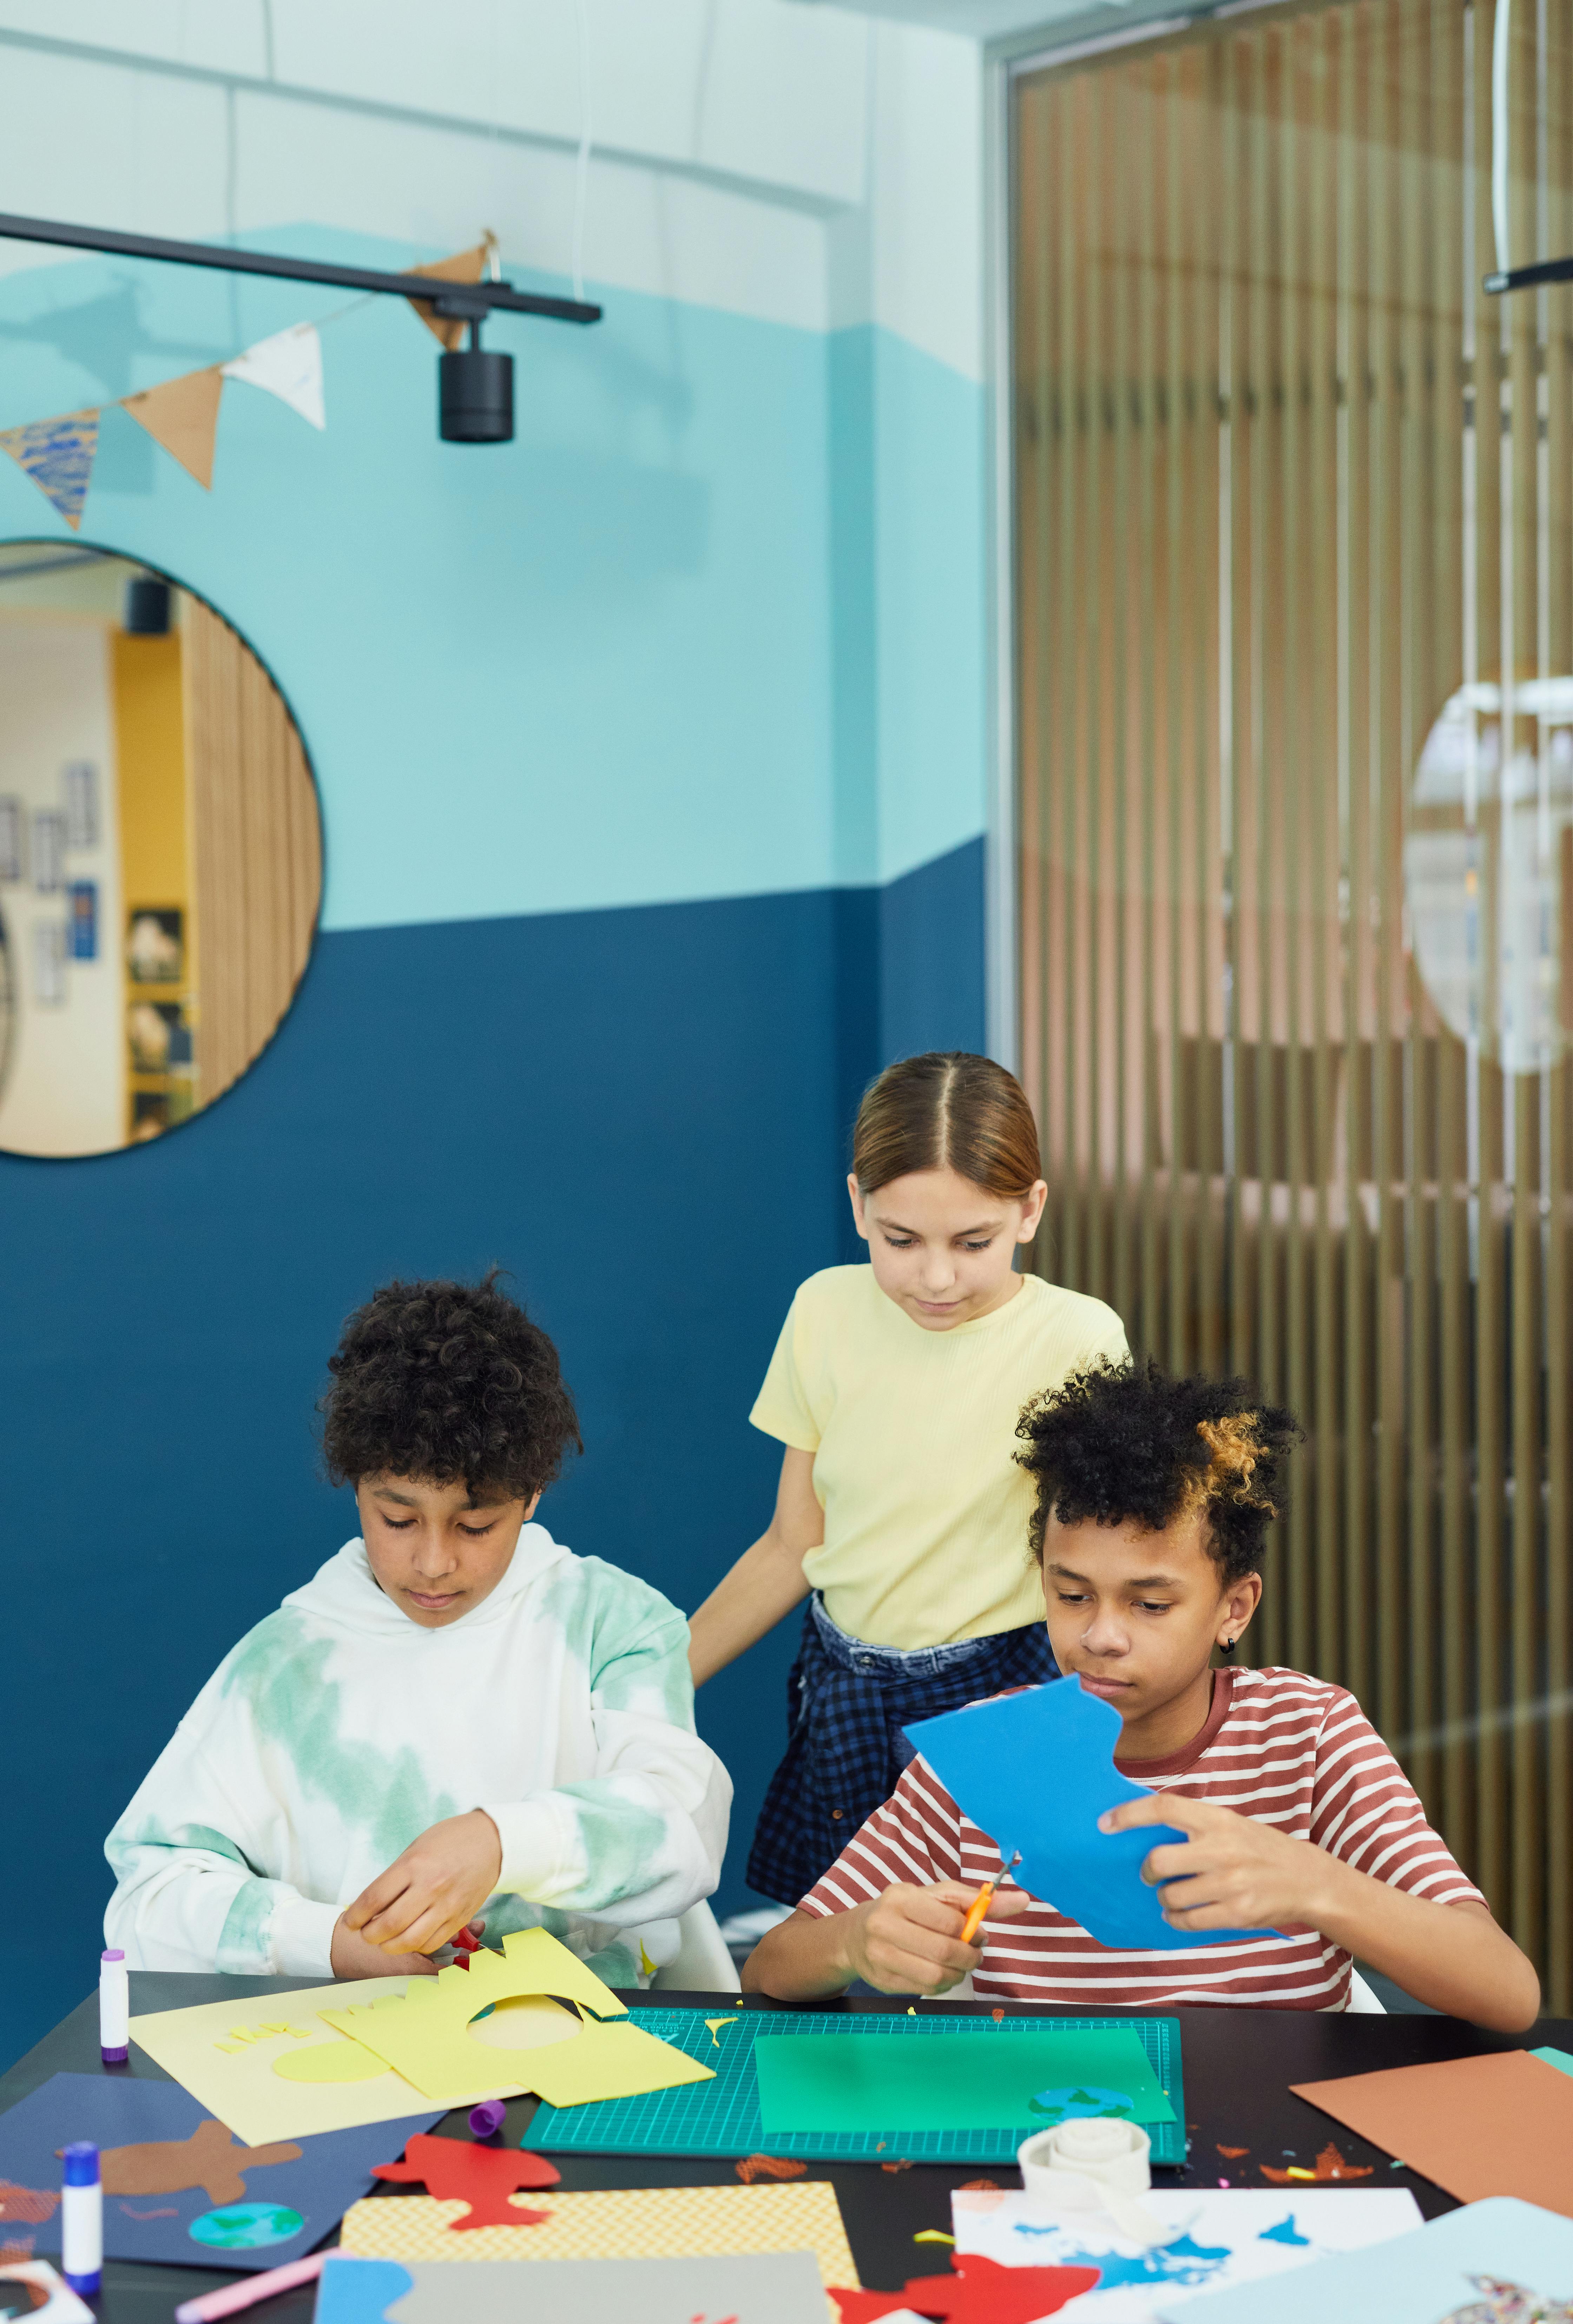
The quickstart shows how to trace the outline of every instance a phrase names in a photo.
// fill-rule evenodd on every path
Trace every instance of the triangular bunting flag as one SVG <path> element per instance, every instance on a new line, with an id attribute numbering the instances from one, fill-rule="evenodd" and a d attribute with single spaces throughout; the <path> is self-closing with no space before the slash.
<path id="1" fill-rule="evenodd" d="M 247 348 L 236 358 L 222 366 L 224 375 L 253 385 L 281 399 L 317 429 L 326 429 L 321 342 L 315 326 L 304 323 L 273 335 Z"/>
<path id="2" fill-rule="evenodd" d="M 489 234 L 479 244 L 444 260 L 406 269 L 411 274 L 435 277 L 455 283 L 473 283 L 481 281 L 496 242 Z M 462 346 L 467 326 L 462 319 L 437 317 L 426 300 L 410 300 L 411 308 L 450 353 Z"/>
<path id="3" fill-rule="evenodd" d="M 217 417 L 224 383 L 223 368 L 211 366 L 171 380 L 121 400 L 123 409 L 206 489 L 210 489 Z"/>
<path id="4" fill-rule="evenodd" d="M 18 464 L 51 502 L 71 530 L 78 530 L 97 441 L 100 414 L 99 408 L 90 408 L 0 431 L 0 447 Z"/>

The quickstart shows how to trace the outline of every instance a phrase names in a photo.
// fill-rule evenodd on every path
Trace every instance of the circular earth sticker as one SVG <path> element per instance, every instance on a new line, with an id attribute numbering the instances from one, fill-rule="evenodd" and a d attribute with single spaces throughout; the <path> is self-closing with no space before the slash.
<path id="1" fill-rule="evenodd" d="M 1053 2123 L 1080 2117 L 1106 2116 L 1127 2120 L 1135 2118 L 1132 2098 L 1125 2091 L 1097 2086 L 1082 2085 L 1046 2089 L 1034 2095 L 1028 2101 L 1030 2112 Z"/>
<path id="2" fill-rule="evenodd" d="M 249 2250 L 288 2240 L 299 2234 L 304 2226 L 302 2216 L 291 2209 L 260 2201 L 231 2205 L 198 2217 L 188 2232 L 197 2242 L 216 2249 Z"/>

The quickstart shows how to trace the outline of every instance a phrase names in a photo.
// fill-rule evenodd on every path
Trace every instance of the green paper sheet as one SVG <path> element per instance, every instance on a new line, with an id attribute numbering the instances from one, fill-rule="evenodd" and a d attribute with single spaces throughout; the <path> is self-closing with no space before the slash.
<path id="1" fill-rule="evenodd" d="M 1074 2116 L 1110 2115 L 1141 2123 L 1171 2122 L 1175 2118 L 1136 2035 L 1122 2029 L 1048 2034 L 1026 2034 L 989 2040 L 932 2034 L 912 2043 L 851 2036 L 757 2036 L 753 2051 L 766 2135 L 818 2132 L 871 2133 L 1019 2127 L 1024 2136 Z"/>

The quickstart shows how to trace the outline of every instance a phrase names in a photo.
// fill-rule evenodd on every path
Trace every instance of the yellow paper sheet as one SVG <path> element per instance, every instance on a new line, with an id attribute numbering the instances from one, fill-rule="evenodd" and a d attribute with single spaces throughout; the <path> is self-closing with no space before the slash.
<path id="1" fill-rule="evenodd" d="M 624 2006 L 586 1966 L 543 1929 L 507 1935 L 501 1955 L 486 1949 L 472 1956 L 469 1969 L 446 1968 L 436 1978 L 409 1980 L 403 1997 L 378 1997 L 368 2005 L 324 2009 L 327 2023 L 381 2057 L 432 2103 L 452 2107 L 465 2100 L 474 2080 L 478 2045 L 470 2034 L 470 2024 L 485 2006 L 520 1997 L 542 1995 L 575 2001 L 607 2015 L 626 2015 Z M 520 2085 L 558 2106 L 635 2095 L 713 2078 L 710 2070 L 674 2047 L 629 2024 L 604 2025 L 588 2018 L 574 2039 L 518 2054 L 515 2064 Z"/>
<path id="2" fill-rule="evenodd" d="M 354 2081 L 313 2083 L 287 2080 L 272 2071 L 274 2060 L 317 2045 L 339 2044 L 344 2037 L 317 2014 L 327 2005 L 385 1998 L 408 1980 L 368 1979 L 140 2015 L 130 2022 L 130 2038 L 241 2141 L 254 2145 L 433 2112 L 433 2102 L 395 2071 Z M 474 2082 L 462 2102 L 518 2095 L 522 2089 L 511 2056 L 474 2044 Z M 262 2034 L 267 2025 L 299 2029 Z"/>
<path id="3" fill-rule="evenodd" d="M 540 2226 L 453 2231 L 448 2223 L 466 2212 L 464 2203 L 420 2197 L 360 2200 L 344 2216 L 340 2245 L 347 2254 L 400 2261 L 566 2259 L 723 2255 L 807 2249 L 814 2254 L 825 2285 L 858 2288 L 859 2281 L 833 2188 L 825 2181 L 805 2181 L 787 2184 L 696 2186 L 545 2194 L 534 2191 L 519 2199 L 520 2207 L 551 2214 Z"/>

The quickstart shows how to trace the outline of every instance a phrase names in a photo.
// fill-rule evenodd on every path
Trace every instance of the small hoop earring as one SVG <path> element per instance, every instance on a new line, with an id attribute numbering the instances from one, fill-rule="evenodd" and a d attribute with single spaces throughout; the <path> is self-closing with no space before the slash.
<path id="1" fill-rule="evenodd" d="M 1219 1643 L 1219 1653 L 1226 1657 L 1232 1656 L 1237 1642 L 1235 1637 L 1231 1636 Z"/>

